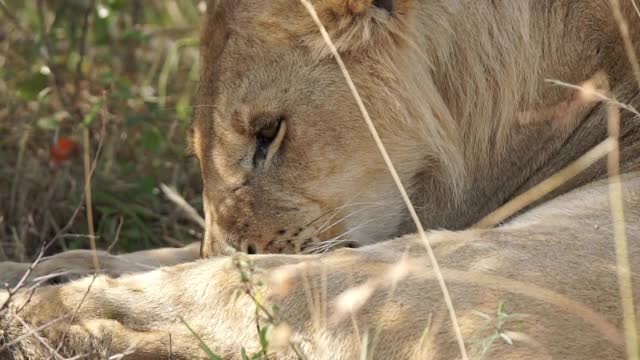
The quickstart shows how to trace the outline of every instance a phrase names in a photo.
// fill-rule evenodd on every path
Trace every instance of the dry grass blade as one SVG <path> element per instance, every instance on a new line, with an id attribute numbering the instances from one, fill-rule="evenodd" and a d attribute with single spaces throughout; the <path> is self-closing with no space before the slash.
<path id="1" fill-rule="evenodd" d="M 392 269 L 389 273 L 391 274 L 391 287 L 387 295 L 384 305 L 385 308 L 391 304 L 396 292 L 398 283 L 400 279 L 406 277 L 411 270 L 411 267 L 409 263 L 409 251 L 410 247 L 407 246 L 400 261 L 394 265 Z M 379 336 L 382 330 L 380 324 L 379 324 L 374 328 L 373 332 L 370 349 L 370 359 L 374 356 L 378 342 Z"/>
<path id="2" fill-rule="evenodd" d="M 120 360 L 126 358 L 131 355 L 135 354 L 135 347 L 130 347 L 130 348 L 121 353 L 114 355 L 111 356 L 107 359 L 110 360 Z"/>
<path id="3" fill-rule="evenodd" d="M 616 100 L 609 97 L 603 93 L 595 89 L 585 87 L 585 86 L 576 85 L 557 80 L 547 80 L 548 83 L 572 89 L 577 90 L 582 92 L 585 97 L 589 97 L 609 104 L 614 105 L 631 113 L 635 115 L 640 118 L 640 112 L 632 106 L 627 104 L 622 103 Z"/>
<path id="4" fill-rule="evenodd" d="M 1 352 L 19 343 L 25 339 L 49 327 L 54 325 L 59 322 L 71 316 L 71 314 L 66 314 L 66 315 L 54 319 L 36 328 L 29 328 L 28 331 L 9 342 L 0 346 L 0 352 Z"/>
<path id="5" fill-rule="evenodd" d="M 638 345 L 638 336 L 634 306 L 631 274 L 627 242 L 624 209 L 624 204 L 622 192 L 622 184 L 620 178 L 620 156 L 618 139 L 620 134 L 620 116 L 619 109 L 609 105 L 609 128 L 610 138 L 613 143 L 613 148 L 608 157 L 609 185 L 609 192 L 616 251 L 617 269 L 618 279 L 624 317 L 624 322 L 625 340 L 628 358 L 632 360 L 636 360 L 640 359 L 640 355 Z"/>
<path id="6" fill-rule="evenodd" d="M 15 317 L 21 324 L 23 327 L 27 329 L 29 333 L 39 341 L 45 348 L 49 350 L 51 356 L 59 360 L 67 360 L 57 351 L 60 349 L 53 349 L 46 339 L 45 339 L 36 331 L 31 328 L 28 323 L 16 314 Z"/>
<path id="7" fill-rule="evenodd" d="M 64 343 L 64 340 L 75 319 L 86 299 L 89 294 L 96 279 L 98 275 L 96 272 L 93 276 L 89 284 L 80 301 L 76 307 L 71 315 L 71 318 L 67 324 L 63 333 L 59 341 L 56 351 L 59 351 L 62 347 Z M 95 257 L 95 251 L 94 254 Z"/>
<path id="8" fill-rule="evenodd" d="M 204 229 L 205 227 L 205 220 L 199 215 L 198 211 L 191 206 L 179 193 L 170 187 L 165 184 L 160 184 L 160 188 L 167 198 L 185 212 L 187 216 Z"/>
<path id="9" fill-rule="evenodd" d="M 95 238 L 95 232 L 93 220 L 92 199 L 91 178 L 90 174 L 91 162 L 89 128 L 85 127 L 83 130 L 83 146 L 84 150 L 83 154 L 84 170 L 84 177 L 85 185 L 84 187 L 85 197 L 86 215 L 91 249 L 94 253 L 93 259 L 93 263 L 95 271 L 98 272 L 100 268 L 98 259 L 95 255 L 96 250 L 97 250 Z"/>
<path id="10" fill-rule="evenodd" d="M 480 228 L 488 228 L 496 226 L 513 215 L 556 189 L 591 166 L 597 161 L 609 154 L 615 148 L 614 140 L 608 138 L 601 143 L 579 158 L 571 164 L 522 194 L 516 197 L 486 216 L 473 226 Z M 640 118 L 640 114 L 634 107 L 622 103 L 591 87 L 572 84 L 556 80 L 547 80 L 548 83 L 579 91 L 583 97 L 603 102 L 607 104 L 611 107 L 619 108 L 634 114 Z"/>
<path id="11" fill-rule="evenodd" d="M 76 208 L 70 219 L 64 227 L 58 231 L 56 235 L 49 241 L 43 244 L 36 258 L 30 265 L 18 282 L 13 288 L 8 289 L 9 296 L 6 300 L 0 307 L 0 311 L 5 310 L 9 305 L 13 296 L 22 288 L 31 274 L 41 261 L 42 260 L 47 249 L 61 237 L 73 224 L 80 211 L 81 207 L 81 202 Z"/>
<path id="12" fill-rule="evenodd" d="M 635 78 L 640 86 L 640 63 L 636 54 L 633 43 L 630 36 L 628 23 L 622 13 L 619 0 L 610 0 L 612 11 L 615 19 L 618 24 L 627 56 L 632 68 Z M 632 2 L 637 12 L 638 9 L 637 6 L 633 0 Z"/>
<path id="13" fill-rule="evenodd" d="M 214 353 L 203 340 L 189 325 L 184 319 L 182 316 L 177 317 L 189 331 L 197 340 L 199 344 L 199 346 L 207 355 L 211 360 L 221 360 L 222 358 Z"/>
<path id="14" fill-rule="evenodd" d="M 608 123 L 610 138 L 615 139 L 615 149 L 609 154 L 608 166 L 610 190 L 609 190 L 615 242 L 618 278 L 624 318 L 625 340 L 628 358 L 632 360 L 640 360 L 640 353 L 638 338 L 638 332 L 634 306 L 631 274 L 628 251 L 624 213 L 624 204 L 622 194 L 622 185 L 620 179 L 620 154 L 619 149 L 620 123 L 620 114 L 617 108 L 610 106 Z M 625 50 L 635 78 L 640 86 L 640 63 L 630 35 L 629 26 L 622 12 L 619 0 L 610 0 L 612 13 L 618 24 Z M 636 12 L 640 17 L 640 12 L 635 1 L 631 1 Z"/>
<path id="15" fill-rule="evenodd" d="M 452 322 L 454 331 L 462 359 L 466 360 L 468 357 L 462 335 L 450 295 L 429 241 L 413 205 L 392 162 L 380 137 L 375 126 L 372 121 L 361 97 L 342 59 L 328 33 L 318 16 L 312 4 L 307 0 L 300 0 L 318 27 L 323 39 L 336 61 L 348 85 L 351 92 L 355 99 L 365 121 L 375 141 L 399 191 L 408 209 L 412 219 L 416 226 L 420 237 L 427 250 L 428 255 L 443 294 L 444 300 Z"/>
<path id="16" fill-rule="evenodd" d="M 596 162 L 604 157 L 614 149 L 614 140 L 607 138 L 568 166 L 553 175 L 527 191 L 517 196 L 479 221 L 474 227 L 479 228 L 490 228 L 499 224 L 513 215 L 556 189 L 574 177 L 587 169 Z"/>
<path id="17" fill-rule="evenodd" d="M 97 253 L 97 249 L 95 237 L 95 231 L 93 219 L 92 196 L 92 190 L 91 185 L 92 175 L 96 165 L 96 161 L 92 162 L 91 160 L 90 147 L 90 138 L 89 127 L 88 125 L 83 128 L 83 140 L 84 150 L 83 154 L 84 174 L 84 180 L 85 184 L 84 188 L 86 211 L 87 221 L 89 234 L 90 246 L 94 256 L 92 257 L 94 268 L 96 273 L 100 272 L 100 267 Z M 108 117 L 106 94 L 103 93 L 102 100 L 102 137 L 104 137 L 106 133 L 106 124 Z M 95 159 L 96 159 L 101 149 L 101 144 L 104 139 L 101 139 L 99 145 Z"/>
<path id="18" fill-rule="evenodd" d="M 636 1 L 637 0 L 631 0 L 631 2 L 637 15 L 638 15 L 638 18 L 640 18 L 640 9 L 637 4 Z"/>

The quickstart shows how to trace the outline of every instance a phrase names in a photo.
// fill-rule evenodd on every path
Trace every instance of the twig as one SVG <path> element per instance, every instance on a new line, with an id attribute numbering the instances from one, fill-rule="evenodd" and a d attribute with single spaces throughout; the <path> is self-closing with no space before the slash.
<path id="1" fill-rule="evenodd" d="M 362 99 L 341 57 L 313 6 L 308 0 L 300 0 L 318 27 L 323 39 L 336 61 L 341 71 L 356 102 L 382 156 L 388 169 L 417 228 L 420 237 L 426 249 L 439 285 L 443 294 L 444 301 L 451 319 L 454 332 L 461 356 L 463 360 L 468 359 L 464 341 L 449 292 L 429 240 L 413 205 L 392 162 L 380 137 L 376 128 L 371 119 Z"/>

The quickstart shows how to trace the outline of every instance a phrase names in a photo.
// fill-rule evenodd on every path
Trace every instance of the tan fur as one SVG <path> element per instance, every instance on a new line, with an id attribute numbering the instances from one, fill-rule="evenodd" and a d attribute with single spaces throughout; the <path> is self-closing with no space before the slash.
<path id="1" fill-rule="evenodd" d="M 541 358 L 584 359 L 624 359 L 625 350 L 604 162 L 598 163 L 531 208 L 492 230 L 464 230 L 487 214 L 560 169 L 606 137 L 607 104 L 582 100 L 574 91 L 548 84 L 546 78 L 578 84 L 605 73 L 611 97 L 638 108 L 640 96 L 607 0 L 495 1 L 394 0 L 391 14 L 368 0 L 315 0 L 314 5 L 340 51 L 427 229 L 449 286 L 469 352 L 473 358 L 510 359 Z M 226 253 L 229 247 L 266 253 L 320 252 L 349 244 L 362 247 L 310 255 L 260 255 L 253 258 L 259 268 L 289 272 L 289 282 L 269 284 L 267 301 L 279 304 L 282 318 L 292 328 L 305 353 L 312 359 L 352 359 L 365 351 L 370 358 L 450 359 L 460 357 L 440 291 L 421 245 L 412 233 L 414 228 L 346 84 L 307 13 L 297 0 L 210 0 L 202 38 L 202 68 L 198 108 L 190 138 L 203 173 L 206 233 L 201 252 L 207 257 Z M 15 296 L 7 313 L 0 315 L 0 340 L 20 339 L 3 354 L 20 359 L 50 356 L 44 343 L 63 344 L 61 354 L 113 354 L 130 350 L 133 358 L 206 358 L 178 316 L 182 316 L 215 351 L 229 358 L 239 358 L 241 346 L 257 352 L 255 305 L 246 295 L 232 302 L 240 277 L 226 257 L 123 276 L 90 278 Z M 621 152 L 627 232 L 633 274 L 640 272 L 640 120 L 630 113 L 622 112 Z M 340 306 L 343 292 L 352 288 L 366 300 L 352 317 Z M 260 159 L 259 134 L 279 120 L 285 124 Z M 74 311 L 82 300 L 80 311 L 41 330 L 41 339 L 20 334 Z M 640 33 L 640 23 L 628 1 L 622 4 L 633 37 Z M 194 245 L 167 259 L 167 265 L 195 259 Z M 13 282 L 24 265 L 2 264 L 0 274 Z M 123 267 L 114 262 L 105 266 L 112 275 L 145 270 L 139 266 Z M 64 254 L 49 260 L 50 267 L 37 275 L 64 268 Z M 640 310 L 640 279 L 633 277 L 636 311 Z M 128 258 L 147 265 L 151 254 L 143 252 Z M 508 320 L 495 329 L 499 303 Z M 483 340 L 502 334 L 483 352 Z M 296 358 L 290 350 L 281 350 L 278 358 Z"/>

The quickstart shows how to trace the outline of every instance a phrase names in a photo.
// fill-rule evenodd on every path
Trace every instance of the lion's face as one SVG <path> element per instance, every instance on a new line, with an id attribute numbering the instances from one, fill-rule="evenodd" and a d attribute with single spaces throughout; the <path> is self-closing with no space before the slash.
<path id="1" fill-rule="evenodd" d="M 321 38 L 313 23 L 297 0 L 255 1 L 230 1 L 210 2 L 209 18 L 202 40 L 203 68 L 196 115 L 192 131 L 192 144 L 200 163 L 204 185 L 204 204 L 207 226 L 203 247 L 204 256 L 216 254 L 226 245 L 251 252 L 287 253 L 328 249 L 335 246 L 380 240 L 393 234 L 400 224 L 403 209 L 398 193 L 344 78 L 332 57 L 318 54 Z M 387 85 L 395 75 L 381 58 L 395 49 L 389 47 L 384 55 L 364 46 L 344 54 L 345 60 L 374 119 L 393 120 L 396 109 L 402 106 L 393 95 L 393 87 Z M 347 33 L 359 21 L 393 21 L 386 10 L 363 1 L 350 1 L 348 6 L 363 5 L 357 14 L 340 1 L 326 1 L 325 7 L 318 6 L 323 18 L 355 22 L 340 31 Z M 402 155 L 414 145 L 410 139 L 390 150 L 403 177 L 409 180 L 422 164 L 403 160 Z M 393 134 L 381 128 L 383 139 L 393 139 Z"/>

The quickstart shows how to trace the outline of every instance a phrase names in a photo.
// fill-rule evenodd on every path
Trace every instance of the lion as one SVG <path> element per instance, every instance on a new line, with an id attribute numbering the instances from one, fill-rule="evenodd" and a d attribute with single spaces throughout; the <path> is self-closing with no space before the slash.
<path id="1" fill-rule="evenodd" d="M 183 249 L 155 250 L 117 257 L 104 253 L 79 252 L 54 256 L 28 273 L 32 277 L 70 270 L 74 276 L 93 273 L 92 257 L 96 255 L 106 273 L 59 284 L 30 289 L 32 282 L 24 274 L 30 264 L 2 264 L 0 275 L 9 282 L 26 284 L 21 291 L 0 292 L 0 357 L 10 359 L 64 358 L 207 359 L 214 353 L 224 359 L 244 358 L 245 354 L 282 359 L 465 359 L 620 359 L 637 355 L 634 313 L 640 311 L 640 121 L 634 109 L 640 104 L 640 91 L 633 60 L 640 52 L 640 23 L 631 1 L 583 0 L 575 1 L 313 0 L 313 4 L 354 83 L 424 227 L 440 267 L 437 271 L 402 199 L 330 47 L 301 0 L 209 0 L 201 40 L 201 77 L 190 141 L 201 168 L 206 229 L 203 242 Z M 502 206 L 570 164 L 604 140 L 616 115 L 620 116 L 619 136 L 612 136 L 621 174 L 608 179 L 606 159 L 601 159 L 525 209 L 489 227 L 475 225 Z M 610 205 L 623 202 L 625 222 L 613 217 Z M 549 83 L 548 78 L 571 84 L 587 83 L 584 91 Z M 148 271 L 160 253 L 164 267 Z M 617 280 L 632 276 L 630 287 Z M 628 257 L 630 270 L 619 264 Z M 618 245 L 626 233 L 626 249 Z M 610 192 L 619 183 L 623 193 Z M 446 298 L 439 277 L 447 284 Z M 249 254 L 228 256 L 236 250 Z"/>

